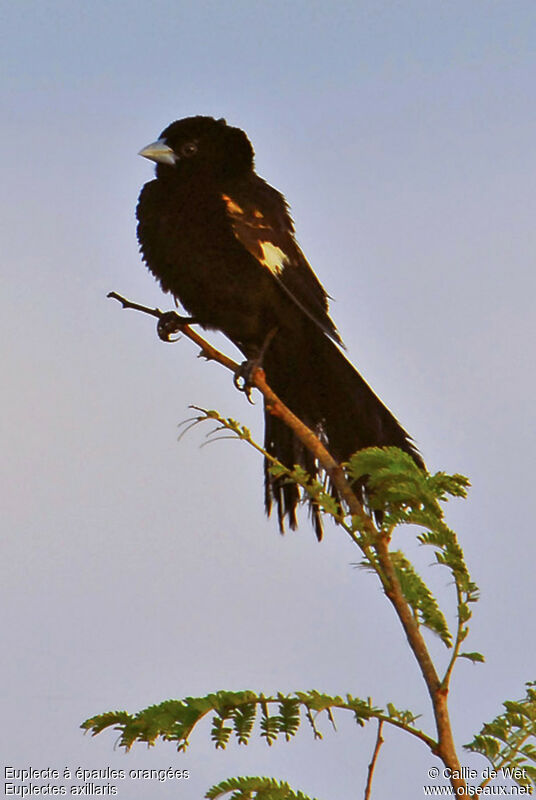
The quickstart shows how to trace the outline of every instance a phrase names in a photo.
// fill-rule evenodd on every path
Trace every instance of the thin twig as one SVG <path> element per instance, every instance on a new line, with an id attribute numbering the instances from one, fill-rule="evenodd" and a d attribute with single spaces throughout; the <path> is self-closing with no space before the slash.
<path id="1" fill-rule="evenodd" d="M 456 661 L 458 658 L 461 645 L 463 641 L 463 636 L 465 621 L 463 618 L 460 610 L 462 602 L 462 592 L 458 580 L 456 580 L 456 590 L 458 614 L 458 618 L 456 636 L 453 651 L 442 681 L 442 686 L 444 690 L 448 691 L 452 672 Z"/>
<path id="2" fill-rule="evenodd" d="M 373 775 L 380 749 L 384 741 L 382 736 L 383 720 L 379 720 L 376 741 L 371 761 L 368 767 L 368 774 L 364 797 L 364 800 L 370 800 Z"/>
<path id="3" fill-rule="evenodd" d="M 239 369 L 239 365 L 234 361 L 219 351 L 214 347 L 187 324 L 178 324 L 178 329 L 183 335 L 191 340 L 200 347 L 202 356 L 208 360 L 215 360 L 230 370 L 234 373 Z M 171 312 L 165 312 L 157 308 L 152 308 L 132 302 L 115 292 L 109 292 L 107 297 L 118 300 L 124 309 L 129 309 L 136 310 L 160 319 L 165 317 Z M 177 315 L 178 323 L 181 318 Z"/>

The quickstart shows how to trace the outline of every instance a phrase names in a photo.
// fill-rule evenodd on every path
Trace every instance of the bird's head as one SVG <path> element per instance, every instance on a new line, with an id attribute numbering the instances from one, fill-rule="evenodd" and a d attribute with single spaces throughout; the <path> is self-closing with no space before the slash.
<path id="1" fill-rule="evenodd" d="M 164 177 L 206 174 L 216 180 L 241 177 L 253 169 L 254 151 L 245 133 L 240 129 L 227 125 L 225 120 L 202 116 L 195 116 L 173 122 L 162 132 L 157 140 L 141 150 L 138 154 L 157 163 L 156 177 Z"/>

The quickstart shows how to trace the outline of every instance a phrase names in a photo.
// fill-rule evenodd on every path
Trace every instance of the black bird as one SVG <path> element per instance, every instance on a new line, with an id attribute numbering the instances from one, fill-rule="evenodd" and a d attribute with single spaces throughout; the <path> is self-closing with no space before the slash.
<path id="1" fill-rule="evenodd" d="M 410 437 L 341 352 L 342 341 L 328 313 L 327 294 L 295 241 L 294 226 L 284 197 L 254 172 L 254 150 L 245 133 L 221 120 L 199 115 L 172 122 L 155 141 L 139 153 L 156 163 L 156 178 L 143 186 L 137 207 L 138 237 L 144 261 L 159 281 L 164 292 L 170 292 L 202 328 L 221 330 L 242 352 L 249 362 L 261 358 L 268 382 L 284 403 L 322 438 L 335 458 L 342 462 L 359 449 L 372 446 L 396 446 L 409 453 L 420 467 L 425 466 Z M 311 455 L 284 424 L 265 410 L 265 449 L 289 467 L 300 465 L 315 477 L 318 471 Z M 296 528 L 296 507 L 301 498 L 298 487 L 272 478 L 265 464 L 265 506 L 268 514 L 275 500 L 281 532 L 286 517 L 291 528 Z M 322 536 L 320 513 L 312 504 L 311 511 L 317 538 Z"/>

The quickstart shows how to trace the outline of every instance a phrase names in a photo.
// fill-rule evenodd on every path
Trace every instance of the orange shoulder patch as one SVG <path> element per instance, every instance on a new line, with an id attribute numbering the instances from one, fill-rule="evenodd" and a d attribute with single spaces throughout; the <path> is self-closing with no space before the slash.
<path id="1" fill-rule="evenodd" d="M 222 194 L 222 198 L 226 205 L 228 212 L 232 215 L 243 215 L 244 213 L 243 209 L 230 197 L 226 194 Z"/>

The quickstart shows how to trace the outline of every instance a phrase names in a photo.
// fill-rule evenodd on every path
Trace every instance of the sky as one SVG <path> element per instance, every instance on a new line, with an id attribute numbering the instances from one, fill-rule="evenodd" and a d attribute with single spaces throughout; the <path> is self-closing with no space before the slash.
<path id="1" fill-rule="evenodd" d="M 88 717 L 117 707 L 133 712 L 160 701 L 224 689 L 290 692 L 299 688 L 354 695 L 414 710 L 428 732 L 434 726 L 424 685 L 393 613 L 373 576 L 353 567 L 360 557 L 342 531 L 331 526 L 319 546 L 304 514 L 299 530 L 283 537 L 262 511 L 262 466 L 256 452 L 229 440 L 201 448 L 207 431 L 197 428 L 177 442 L 179 426 L 194 404 L 240 419 L 262 438 L 262 403 L 250 407 L 223 368 L 201 361 L 187 340 L 168 346 L 157 340 L 152 319 L 122 309 L 105 295 L 112 289 L 149 306 L 172 307 L 139 260 L 133 212 L 141 185 L 152 177 L 152 165 L 136 154 L 174 119 L 199 114 L 221 117 L 246 130 L 256 150 L 257 171 L 289 199 L 301 247 L 332 298 L 331 311 L 355 365 L 416 439 L 430 470 L 466 473 L 473 484 L 468 500 L 449 503 L 446 521 L 457 531 L 480 594 L 466 649 L 484 652 L 485 665 L 457 664 L 449 703 L 462 765 L 482 770 L 487 762 L 460 749 L 508 700 L 524 696 L 524 681 L 534 679 L 534 538 L 530 514 L 534 466 L 535 148 L 536 5 L 530 0 L 331 0 L 103 2 L 0 0 L 2 309 L 0 345 L 3 365 L 0 462 L 2 490 L 2 724 L 0 750 L 5 767 L 189 769 L 190 778 L 181 784 L 123 781 L 118 798 L 200 798 L 210 785 L 234 775 L 271 775 L 320 800 L 362 796 L 376 731 L 339 716 L 336 733 L 324 722 L 324 741 L 314 741 L 305 726 L 293 742 L 213 750 L 207 726 L 196 731 L 185 755 L 168 743 L 122 752 L 114 732 L 85 737 L 78 726 Z M 387 732 L 376 771 L 373 797 L 421 797 L 429 769 L 439 763 L 423 746 L 394 730 Z M 452 620 L 453 586 L 408 530 L 396 538 L 426 577 Z M 448 655 L 436 640 L 429 645 L 440 666 Z M 234 347 L 216 335 L 212 339 L 236 359 Z"/>

